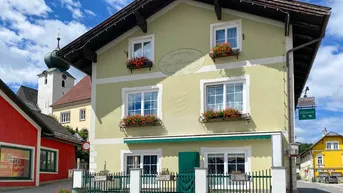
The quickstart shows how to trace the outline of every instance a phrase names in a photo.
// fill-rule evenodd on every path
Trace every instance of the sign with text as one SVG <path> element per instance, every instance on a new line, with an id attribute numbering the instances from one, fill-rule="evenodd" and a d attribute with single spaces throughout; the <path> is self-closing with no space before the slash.
<path id="1" fill-rule="evenodd" d="M 185 48 L 186 49 L 180 49 L 172 51 L 168 53 L 160 59 L 159 64 L 158 64 L 160 69 L 164 74 L 171 75 L 185 75 L 193 73 L 200 69 L 204 64 L 205 62 L 205 57 L 203 53 L 199 51 L 198 50 Z"/>
<path id="2" fill-rule="evenodd" d="M 0 177 L 10 177 L 8 178 L 15 177 L 30 177 L 30 158 L 31 158 L 30 154 L 30 150 L 26 150 L 18 149 L 13 148 L 1 147 L 0 152 L 1 152 L 0 165 Z"/>
<path id="3" fill-rule="evenodd" d="M 305 107 L 309 107 L 317 105 L 315 103 L 315 97 L 305 97 L 303 98 L 299 98 L 298 101 L 298 108 Z"/>
<path id="4" fill-rule="evenodd" d="M 313 107 L 312 109 L 299 109 L 299 120 L 309 120 L 316 119 L 316 111 Z"/>

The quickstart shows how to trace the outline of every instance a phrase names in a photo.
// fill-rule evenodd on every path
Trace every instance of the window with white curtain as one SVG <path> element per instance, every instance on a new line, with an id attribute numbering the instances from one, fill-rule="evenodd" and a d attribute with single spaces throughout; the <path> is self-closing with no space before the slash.
<path id="1" fill-rule="evenodd" d="M 153 61 L 154 59 L 154 35 L 147 35 L 149 36 L 145 36 L 132 38 L 129 40 L 129 58 L 142 57 L 144 56 Z"/>
<path id="2" fill-rule="evenodd" d="M 241 24 L 241 20 L 236 20 L 232 21 L 224 22 L 221 23 L 211 24 L 211 33 L 213 34 L 211 38 L 212 45 L 210 46 L 213 47 L 219 44 L 225 43 L 229 43 L 232 47 L 232 49 L 237 49 L 241 50 L 242 48 L 242 37 L 241 39 L 242 33 Z"/>

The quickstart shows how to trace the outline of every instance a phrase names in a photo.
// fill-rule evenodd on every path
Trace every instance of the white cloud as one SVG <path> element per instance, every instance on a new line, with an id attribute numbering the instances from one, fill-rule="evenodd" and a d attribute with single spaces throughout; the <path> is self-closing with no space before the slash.
<path id="1" fill-rule="evenodd" d="M 65 45 L 80 35 L 87 31 L 87 27 L 81 23 L 76 21 L 64 22 L 52 19 L 47 19 L 47 14 L 50 10 L 43 0 L 33 0 L 27 1 L 29 5 L 25 5 L 26 1 L 14 0 L 7 0 L 0 3 L 0 20 L 9 25 L 0 26 L 0 78 L 10 85 L 14 88 L 21 84 L 37 84 L 37 74 L 43 71 L 46 67 L 44 60 L 44 55 L 56 48 L 57 43 L 56 36 L 57 38 L 58 29 L 61 29 L 61 41 L 60 45 Z M 85 75 L 73 68 L 69 71 L 77 78 L 77 81 Z M 37 18 L 34 22 L 29 20 L 28 17 L 35 15 Z"/>
<path id="2" fill-rule="evenodd" d="M 86 9 L 85 10 L 84 9 L 85 13 L 91 16 L 95 16 L 96 15 L 93 11 Z"/>
<path id="3" fill-rule="evenodd" d="M 107 8 L 110 13 L 111 14 L 112 14 L 123 8 L 133 1 L 134 0 L 104 0 L 108 5 L 108 7 Z"/>
<path id="4" fill-rule="evenodd" d="M 83 14 L 81 10 L 81 3 L 79 1 L 75 0 L 76 1 L 72 0 L 61 0 L 62 5 L 68 9 L 72 14 L 72 17 L 75 19 L 79 19 L 83 17 Z"/>
<path id="5" fill-rule="evenodd" d="M 309 79 L 308 84 L 310 88 L 309 95 L 317 97 L 317 104 L 321 107 L 328 110 L 341 111 L 343 112 L 343 103 L 342 105 L 343 97 L 343 86 L 342 75 L 343 67 L 342 63 L 343 61 L 343 52 L 340 52 L 341 47 L 337 46 L 324 46 L 320 48 L 312 69 Z"/>

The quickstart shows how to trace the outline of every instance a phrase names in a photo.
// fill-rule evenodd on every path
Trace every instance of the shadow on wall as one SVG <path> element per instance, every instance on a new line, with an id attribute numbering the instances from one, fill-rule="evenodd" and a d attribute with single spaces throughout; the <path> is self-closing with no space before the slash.
<path id="1" fill-rule="evenodd" d="M 214 66 L 218 69 L 218 73 L 223 77 L 242 76 L 246 74 L 244 67 L 239 67 L 232 69 L 222 69 L 224 64 L 229 62 L 235 65 L 246 62 L 246 66 L 251 65 L 248 61 L 237 59 L 234 57 L 216 59 L 215 63 L 208 57 L 208 53 L 204 55 L 200 51 L 193 49 L 180 49 L 168 53 L 157 62 L 155 62 L 152 68 L 156 71 L 163 72 L 167 77 L 155 78 L 142 81 L 137 81 L 121 82 L 113 84 L 101 84 L 97 85 L 97 88 L 104 89 L 106 86 L 106 90 L 111 89 L 111 86 L 119 91 L 118 87 L 122 88 L 125 87 L 137 87 L 149 85 L 156 85 L 171 77 L 178 76 L 182 76 L 195 73 L 196 72 L 207 63 Z M 232 132 L 255 131 L 257 130 L 256 125 L 254 120 L 251 118 L 248 124 L 245 120 L 241 121 L 213 123 L 206 123 L 202 125 L 206 133 L 223 133 Z M 101 105 L 102 104 L 97 105 L 97 108 L 101 108 L 101 112 L 97 111 L 96 116 L 100 124 L 102 124 L 104 118 L 115 110 L 117 114 L 114 116 L 119 118 L 122 111 L 122 100 L 113 100 L 112 95 L 97 95 L 97 101 L 109 101 L 105 104 Z M 164 135 L 168 135 L 168 130 L 162 122 L 162 126 L 147 127 L 143 129 L 141 128 L 128 128 L 123 130 L 126 136 L 143 136 Z M 147 69 L 139 69 L 137 74 L 152 73 Z M 272 68 L 281 71 L 284 69 L 277 68 L 272 65 L 266 65 L 263 67 Z M 200 105 L 199 103 L 199 111 L 192 111 L 194 117 L 199 117 Z M 253 114 L 258 112 L 253 110 L 250 114 L 253 118 Z M 111 120 L 111 124 L 115 124 L 117 120 Z M 167 114 L 164 108 L 163 117 Z M 191 57 L 184 57 L 184 55 L 190 55 Z M 135 71 L 131 74 L 135 76 Z M 188 50 L 194 50 L 191 52 Z"/>
<path id="2" fill-rule="evenodd" d="M 321 189 L 311 188 L 299 188 L 297 189 L 299 193 L 329 193 L 331 192 L 320 190 Z"/>

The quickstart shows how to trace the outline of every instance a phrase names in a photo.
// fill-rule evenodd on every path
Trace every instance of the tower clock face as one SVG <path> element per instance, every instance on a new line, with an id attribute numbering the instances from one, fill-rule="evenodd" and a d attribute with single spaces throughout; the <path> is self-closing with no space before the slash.
<path id="1" fill-rule="evenodd" d="M 62 74 L 62 79 L 65 80 L 67 79 L 67 75 L 66 74 Z"/>

